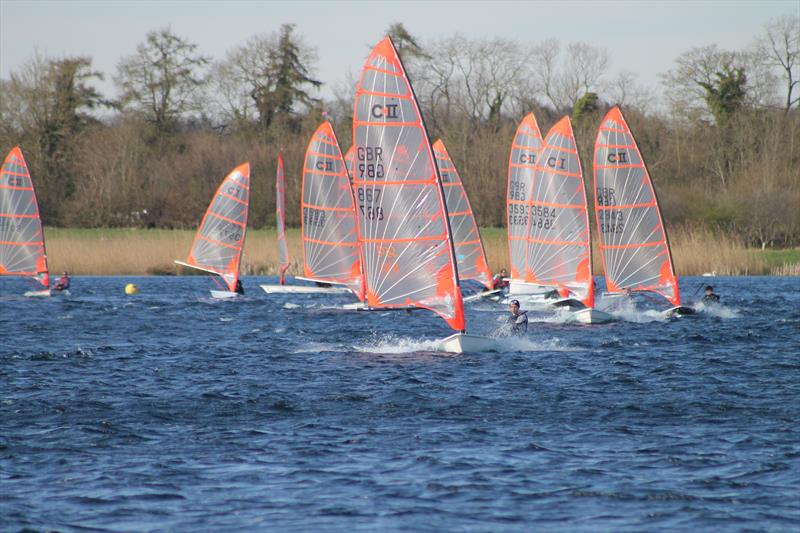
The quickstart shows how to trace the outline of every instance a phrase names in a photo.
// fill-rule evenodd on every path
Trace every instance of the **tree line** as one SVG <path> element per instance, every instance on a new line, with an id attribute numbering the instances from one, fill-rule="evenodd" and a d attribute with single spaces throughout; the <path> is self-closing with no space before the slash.
<path id="1" fill-rule="evenodd" d="M 458 34 L 429 41 L 417 39 L 399 22 L 387 28 L 409 70 L 431 136 L 443 138 L 461 175 L 480 226 L 503 226 L 508 151 L 519 119 L 533 110 L 543 134 L 561 115 L 572 115 L 586 179 L 590 184 L 592 151 L 599 120 L 612 104 L 622 105 L 657 186 L 667 224 L 700 225 L 733 233 L 755 246 L 797 246 L 800 232 L 800 19 L 792 15 L 769 22 L 745 49 L 728 51 L 712 45 L 685 50 L 661 77 L 659 93 L 637 81 L 636 73 L 623 70 L 611 76 L 614 60 L 606 49 L 586 43 L 563 43 L 554 38 L 528 44 L 504 38 L 475 39 Z M 42 216 L 49 226 L 194 228 L 220 180 L 232 167 L 248 159 L 252 165 L 251 226 L 274 225 L 274 176 L 278 150 L 283 149 L 287 173 L 287 224 L 299 225 L 300 173 L 307 140 L 324 116 L 332 119 L 344 149 L 351 143 L 352 111 L 356 75 L 332 88 L 333 97 L 322 100 L 315 72 L 316 52 L 294 25 L 285 24 L 273 33 L 255 36 L 215 60 L 168 27 L 151 31 L 133 52 L 120 60 L 112 76 L 117 98 L 101 94 L 95 85 L 107 75 L 93 69 L 91 57 L 34 57 L 0 83 L 0 145 L 5 151 L 20 143 L 36 182 Z"/>

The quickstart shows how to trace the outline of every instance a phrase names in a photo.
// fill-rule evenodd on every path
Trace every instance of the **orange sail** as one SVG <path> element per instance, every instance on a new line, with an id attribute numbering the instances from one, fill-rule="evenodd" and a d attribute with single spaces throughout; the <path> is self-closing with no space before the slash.
<path id="1" fill-rule="evenodd" d="M 344 159 L 349 177 L 350 182 L 352 186 L 353 174 L 353 166 L 355 154 L 354 153 L 354 146 L 351 146 L 345 154 Z"/>
<path id="2" fill-rule="evenodd" d="M 416 97 L 392 41 L 387 37 L 375 46 L 365 63 L 357 88 L 354 108 L 353 135 L 355 150 L 353 185 L 356 197 L 359 235 L 366 279 L 368 305 L 375 308 L 423 307 L 438 313 L 454 330 L 464 330 L 465 320 L 457 268 L 442 184 Z"/>
<path id="3" fill-rule="evenodd" d="M 32 179 L 20 148 L 17 146 L 11 150 L 5 159 L 0 174 L 0 275 L 34 276 L 44 287 L 49 287 L 49 276 L 45 249 L 44 236 Z"/>
<path id="4" fill-rule="evenodd" d="M 595 210 L 599 238 L 608 292 L 619 292 L 625 289 L 655 292 L 662 295 L 675 306 L 680 306 L 680 295 L 667 237 L 652 180 L 631 131 L 618 107 L 614 107 L 607 114 L 601 123 L 595 143 L 594 160 Z"/>
<path id="5" fill-rule="evenodd" d="M 290 265 L 290 259 L 285 234 L 285 192 L 284 165 L 282 152 L 278 153 L 278 162 L 276 174 L 276 228 L 279 254 L 280 268 L 279 281 L 281 285 L 285 285 L 285 273 Z"/>
<path id="6" fill-rule="evenodd" d="M 231 292 L 235 292 L 239 274 L 239 268 L 246 232 L 249 202 L 249 187 L 250 167 L 248 162 L 237 167 L 226 176 L 218 188 L 206 212 L 197 232 L 186 264 L 195 268 L 219 275 L 224 281 Z"/>
<path id="7" fill-rule="evenodd" d="M 440 139 L 433 144 L 433 148 L 442 182 L 454 244 L 457 261 L 459 279 L 474 279 L 480 282 L 488 289 L 493 289 L 492 277 L 487 263 L 483 243 L 473 213 L 470 202 L 457 171 L 442 140 Z"/>
<path id="8" fill-rule="evenodd" d="M 526 279 L 539 285 L 559 288 L 562 293 L 568 292 L 576 296 L 588 307 L 593 307 L 594 301 L 589 221 L 584 181 L 575 138 L 569 117 L 565 116 L 550 129 L 539 152 L 527 205 L 528 219 L 526 267 Z"/>
<path id="9" fill-rule="evenodd" d="M 530 113 L 523 118 L 516 131 L 509 157 L 507 197 L 506 203 L 507 209 L 507 232 L 511 279 L 523 280 L 526 274 L 525 269 L 527 250 L 527 238 L 529 215 L 529 200 L 531 196 L 534 171 L 542 141 L 542 137 L 534 115 Z"/>
<path id="10" fill-rule="evenodd" d="M 302 211 L 302 227 L 304 270 L 306 277 L 321 281 L 344 284 L 349 288 L 363 301 L 364 297 L 364 283 L 360 257 L 353 194 L 348 174 L 338 140 L 328 121 L 321 124 L 312 136 L 306 152 L 303 176 Z"/>

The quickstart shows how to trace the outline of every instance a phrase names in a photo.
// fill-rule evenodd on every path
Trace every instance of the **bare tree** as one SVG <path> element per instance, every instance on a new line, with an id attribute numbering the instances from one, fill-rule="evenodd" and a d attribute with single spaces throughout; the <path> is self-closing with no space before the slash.
<path id="1" fill-rule="evenodd" d="M 187 40 L 176 35 L 168 27 L 147 33 L 145 42 L 137 46 L 137 53 L 124 59 L 117 65 L 117 74 L 114 79 L 122 94 L 120 101 L 121 106 L 130 106 L 139 111 L 162 132 L 167 131 L 175 126 L 179 117 L 185 113 L 199 109 L 201 105 L 200 90 L 204 82 L 202 71 L 210 59 L 197 53 L 197 46 Z"/>
<path id="2" fill-rule="evenodd" d="M 641 111 L 644 111 L 651 107 L 651 103 L 654 99 L 653 93 L 650 88 L 638 83 L 636 74 L 627 70 L 622 70 L 617 76 L 606 83 L 603 92 L 607 95 L 609 102 L 631 108 L 635 108 Z"/>
<path id="3" fill-rule="evenodd" d="M 785 84 L 785 92 L 784 108 L 787 112 L 800 101 L 800 16 L 786 16 L 774 20 L 767 24 L 762 35 L 758 40 L 755 48 L 755 52 L 759 58 L 766 62 L 769 67 L 779 69 Z"/>

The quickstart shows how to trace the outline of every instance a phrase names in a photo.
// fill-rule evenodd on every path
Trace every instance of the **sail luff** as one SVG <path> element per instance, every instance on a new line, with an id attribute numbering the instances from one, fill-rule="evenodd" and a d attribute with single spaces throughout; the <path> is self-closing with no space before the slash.
<path id="1" fill-rule="evenodd" d="M 542 136 L 533 113 L 529 113 L 522 120 L 516 129 L 509 156 L 506 202 L 506 220 L 509 260 L 511 279 L 524 280 L 526 275 L 525 268 L 527 249 L 528 222 L 530 215 L 528 200 L 532 193 L 534 168 L 542 142 Z"/>
<path id="2" fill-rule="evenodd" d="M 625 289 L 651 291 L 662 295 L 675 306 L 680 306 L 680 294 L 667 234 L 654 185 L 632 132 L 618 107 L 614 107 L 603 118 L 596 138 L 593 163 L 594 167 L 595 214 L 603 266 L 609 292 L 619 292 Z"/>
<path id="3" fill-rule="evenodd" d="M 249 163 L 244 163 L 234 169 L 222 180 L 206 210 L 194 238 L 186 263 L 206 271 L 215 273 L 221 277 L 230 291 L 235 291 L 239 275 L 239 269 L 246 233 L 249 203 L 249 178 L 250 170 Z"/>
<path id="4" fill-rule="evenodd" d="M 367 291 L 367 302 L 372 307 L 420 307 L 429 309 L 440 315 L 455 330 L 464 330 L 463 303 L 459 288 L 457 265 L 443 188 L 430 143 L 413 89 L 391 40 L 387 37 L 373 49 L 364 65 L 356 92 L 353 127 L 355 156 L 353 177 Z"/>
<path id="5" fill-rule="evenodd" d="M 326 121 L 321 124 L 312 136 L 307 148 L 303 173 L 302 194 L 302 218 L 303 256 L 305 277 L 327 282 L 344 284 L 352 290 L 361 301 L 364 297 L 363 273 L 361 264 L 354 199 L 350 179 L 337 137 L 330 123 Z"/>
<path id="6" fill-rule="evenodd" d="M 285 234 L 285 191 L 284 164 L 282 151 L 279 151 L 276 173 L 276 232 L 278 245 L 280 266 L 279 281 L 281 285 L 285 285 L 285 274 L 290 265 L 290 259 Z"/>
<path id="7" fill-rule="evenodd" d="M 49 287 L 49 277 L 43 227 L 41 221 L 38 203 L 29 169 L 19 146 L 15 146 L 5 158 L 0 175 L 0 275 L 17 275 L 34 277 L 43 287 Z"/>
<path id="8" fill-rule="evenodd" d="M 491 273 L 486 260 L 485 251 L 481 236 L 475 220 L 470 201 L 456 168 L 442 140 L 438 139 L 433 145 L 433 148 L 443 187 L 445 188 L 445 200 L 447 205 L 457 262 L 459 279 L 474 279 L 480 282 L 488 289 L 492 289 L 493 285 Z"/>

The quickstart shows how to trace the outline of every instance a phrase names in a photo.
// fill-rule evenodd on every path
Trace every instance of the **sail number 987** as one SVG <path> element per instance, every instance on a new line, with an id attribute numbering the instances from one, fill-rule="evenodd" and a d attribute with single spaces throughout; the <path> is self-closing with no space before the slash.
<path id="1" fill-rule="evenodd" d="M 369 220 L 373 220 L 384 221 L 384 214 L 382 206 L 378 205 L 373 205 L 380 202 L 381 194 L 382 190 L 379 188 L 359 187 L 357 190 L 357 199 L 360 212 L 362 216 Z"/>

